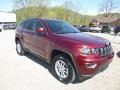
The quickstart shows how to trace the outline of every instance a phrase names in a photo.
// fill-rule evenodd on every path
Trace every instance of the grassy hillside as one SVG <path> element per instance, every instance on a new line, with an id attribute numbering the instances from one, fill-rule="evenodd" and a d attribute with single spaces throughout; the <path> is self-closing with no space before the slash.
<path id="1" fill-rule="evenodd" d="M 18 23 L 23 20 L 25 19 L 32 18 L 48 18 L 59 19 L 67 21 L 72 24 L 83 25 L 89 25 L 89 24 L 91 20 L 92 18 L 93 20 L 93 16 L 83 15 L 79 13 L 77 13 L 73 11 L 65 9 L 63 6 L 61 6 L 57 7 L 49 8 L 51 7 L 47 8 L 49 7 L 40 8 L 42 7 L 33 7 L 18 9 L 15 11 L 17 16 L 17 19 Z"/>

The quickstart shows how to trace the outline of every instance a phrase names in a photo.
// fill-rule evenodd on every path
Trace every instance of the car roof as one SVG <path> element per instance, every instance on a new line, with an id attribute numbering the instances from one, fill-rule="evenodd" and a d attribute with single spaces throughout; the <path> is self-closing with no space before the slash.
<path id="1" fill-rule="evenodd" d="M 49 19 L 43 18 L 40 20 L 47 21 L 61 21 L 63 20 L 55 19 Z"/>
<path id="2" fill-rule="evenodd" d="M 25 20 L 26 21 L 32 20 L 36 20 L 47 21 L 61 21 L 63 20 L 49 18 L 34 18 Z"/>

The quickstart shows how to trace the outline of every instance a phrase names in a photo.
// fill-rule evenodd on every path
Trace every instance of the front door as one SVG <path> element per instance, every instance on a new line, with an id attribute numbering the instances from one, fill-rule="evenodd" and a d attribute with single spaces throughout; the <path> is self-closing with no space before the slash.
<path id="1" fill-rule="evenodd" d="M 33 41 L 34 52 L 39 55 L 45 58 L 46 58 L 46 54 L 47 52 L 46 51 L 48 44 L 47 45 L 48 41 L 47 38 L 46 40 L 47 36 L 45 36 L 41 33 L 40 32 L 36 32 L 37 28 L 44 28 L 45 30 L 45 28 L 42 23 L 38 20 L 34 20 L 36 21 L 32 21 L 34 22 L 33 26 L 34 30 L 33 38 L 31 39 L 33 40 L 32 43 Z M 45 32 L 47 32 L 46 29 Z"/>

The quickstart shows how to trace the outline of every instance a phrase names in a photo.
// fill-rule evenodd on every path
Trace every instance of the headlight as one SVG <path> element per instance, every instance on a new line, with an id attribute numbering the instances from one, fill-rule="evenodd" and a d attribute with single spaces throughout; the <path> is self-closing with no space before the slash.
<path id="1" fill-rule="evenodd" d="M 85 48 L 81 48 L 80 50 L 80 54 L 85 54 L 86 55 L 93 54 L 97 53 L 96 49 Z"/>
<path id="2" fill-rule="evenodd" d="M 91 52 L 92 51 L 88 48 L 81 48 L 80 51 L 81 54 L 90 54 Z"/>

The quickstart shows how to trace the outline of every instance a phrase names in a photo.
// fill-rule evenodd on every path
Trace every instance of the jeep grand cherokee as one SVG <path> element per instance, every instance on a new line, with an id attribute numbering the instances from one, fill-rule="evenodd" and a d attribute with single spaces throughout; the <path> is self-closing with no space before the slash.
<path id="1" fill-rule="evenodd" d="M 57 79 L 66 84 L 71 82 L 75 82 L 77 80 L 82 80 L 83 77 L 91 77 L 93 76 L 109 65 L 113 58 L 114 54 L 113 49 L 112 51 L 111 43 L 107 40 L 103 38 L 82 33 L 78 31 L 78 30 L 68 23 L 60 20 L 44 19 L 28 19 L 30 20 L 26 20 L 19 24 L 19 25 L 16 30 L 16 35 L 15 39 L 16 45 L 16 50 L 19 55 L 23 55 L 27 52 L 31 52 L 36 55 L 43 58 L 43 60 L 47 61 L 52 66 L 52 70 Z"/>

